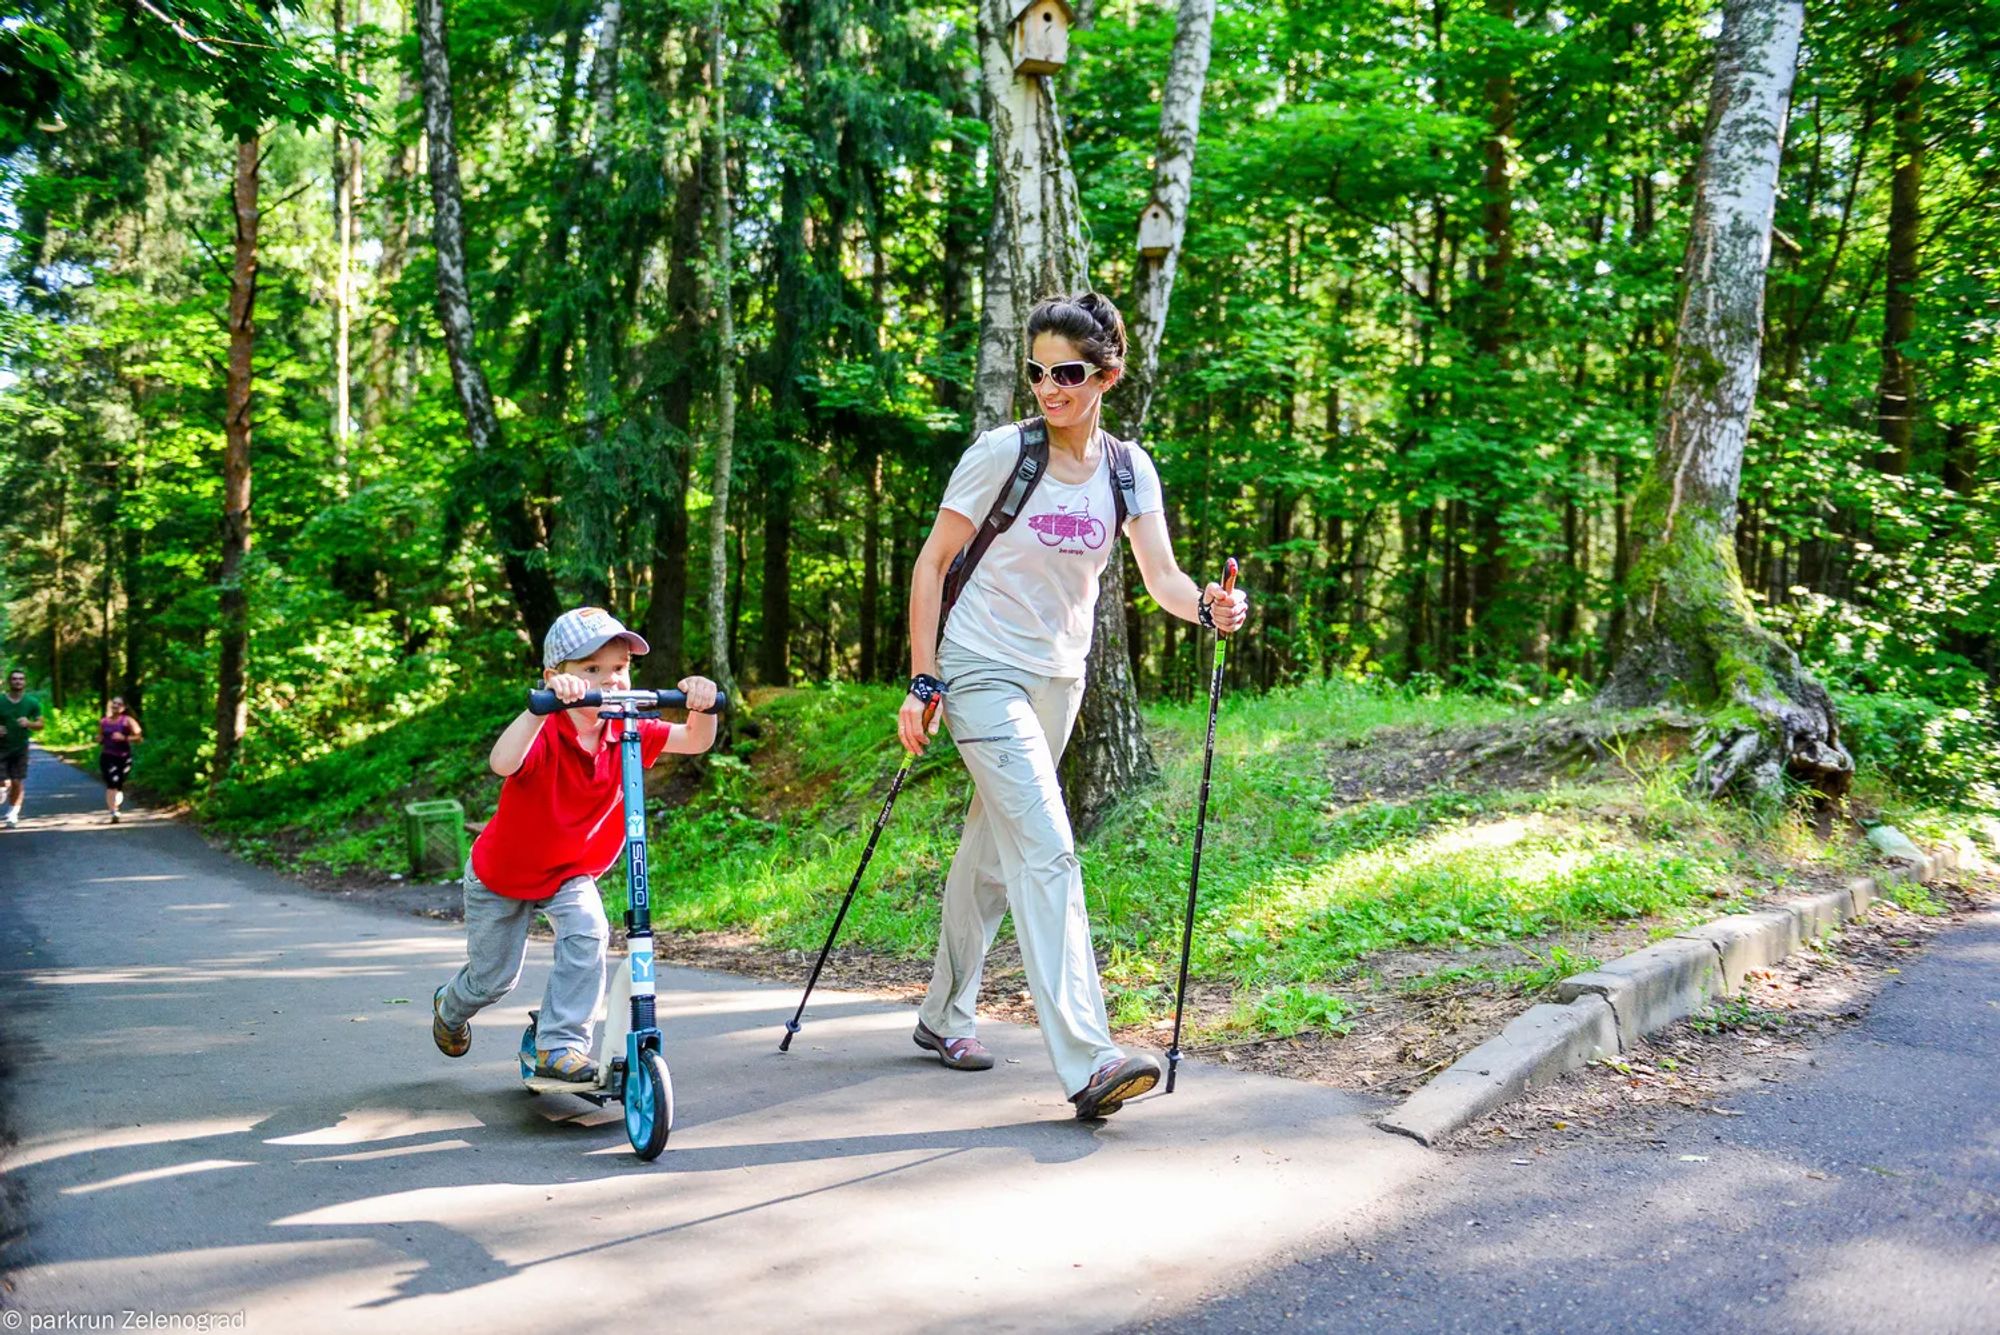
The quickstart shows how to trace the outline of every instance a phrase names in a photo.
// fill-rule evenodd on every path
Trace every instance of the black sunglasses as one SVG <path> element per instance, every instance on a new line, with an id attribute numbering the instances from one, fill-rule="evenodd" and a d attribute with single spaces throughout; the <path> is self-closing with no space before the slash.
<path id="1" fill-rule="evenodd" d="M 1046 366 L 1032 359 L 1026 359 L 1026 377 L 1030 386 L 1038 386 L 1045 374 L 1059 387 L 1078 387 L 1102 369 L 1086 361 L 1076 360 L 1057 363 L 1051 366 Z"/>

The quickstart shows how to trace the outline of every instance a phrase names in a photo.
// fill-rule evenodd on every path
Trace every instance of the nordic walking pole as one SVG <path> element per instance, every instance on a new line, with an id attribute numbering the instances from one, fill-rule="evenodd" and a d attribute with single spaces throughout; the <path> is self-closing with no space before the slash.
<path id="1" fill-rule="evenodd" d="M 1173 1092 L 1181 1056 L 1180 1043 L 1184 1002 L 1190 964 L 1192 933 L 1196 907 L 1200 867 L 1215 740 L 1215 730 L 1224 673 L 1226 637 L 1217 631 L 1211 675 L 1209 707 L 1202 778 L 1192 850 L 1190 881 L 1187 900 L 1172 1039 L 1169 1050 L 1165 1092 Z M 1222 587 L 1226 595 L 1233 592 L 1238 572 L 1238 562 L 1232 557 L 1227 560 Z"/>
<path id="2" fill-rule="evenodd" d="M 911 753 L 896 774 L 862 856 L 818 958 L 812 970 L 795 1014 L 785 1025 L 786 1034 L 780 1043 L 779 1052 L 788 1052 L 792 1039 L 800 1032 L 803 1013 L 856 893 L 890 813 L 918 755 Z M 937 706 L 934 699 L 925 708 L 923 725 L 927 733 Z"/>

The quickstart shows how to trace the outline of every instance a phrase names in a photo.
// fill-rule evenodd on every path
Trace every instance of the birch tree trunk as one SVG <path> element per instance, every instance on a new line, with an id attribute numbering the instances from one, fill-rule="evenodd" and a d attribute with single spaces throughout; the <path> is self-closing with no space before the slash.
<path id="1" fill-rule="evenodd" d="M 1044 296 L 1076 291 L 1088 280 L 1080 203 L 1049 77 L 1015 75 L 1012 54 L 1012 0 L 979 0 L 978 28 L 985 107 L 991 133 L 989 151 L 996 207 L 988 235 L 979 352 L 975 377 L 974 430 L 976 434 L 1016 418 L 1016 395 L 1022 383 L 1022 332 L 1033 305 Z"/>
<path id="2" fill-rule="evenodd" d="M 237 142 L 233 194 L 235 236 L 227 319 L 229 338 L 225 396 L 225 434 L 222 548 L 217 577 L 219 591 L 217 623 L 219 650 L 214 752 L 210 774 L 211 785 L 219 784 L 230 770 L 245 727 L 248 620 L 243 568 L 250 544 L 252 362 L 255 342 L 254 312 L 258 264 L 260 139 L 254 134 Z"/>
<path id="3" fill-rule="evenodd" d="M 1726 0 L 1684 271 L 1686 286 L 1656 433 L 1654 463 L 1633 504 L 1634 553 L 1628 586 L 1627 641 L 1601 700 L 1612 707 L 1648 704 L 1675 696 L 1716 709 L 1698 780 L 1711 797 L 1737 786 L 1763 797 L 1779 795 L 1788 771 L 1832 797 L 1843 793 L 1853 773 L 1830 699 L 1783 642 L 1759 624 L 1744 591 L 1733 542 L 1740 472 L 1759 373 L 1764 292 L 1783 130 L 1803 22 L 1801 0 Z"/>
<path id="4" fill-rule="evenodd" d="M 491 487 L 486 493 L 486 507 L 496 533 L 509 584 L 532 645 L 537 648 L 559 609 L 537 526 L 523 493 L 523 469 L 506 447 L 490 387 L 478 359 L 464 255 L 462 190 L 456 150 L 444 0 L 420 0 L 418 17 L 437 269 L 437 305 L 452 373 L 474 450 L 486 459 Z"/>
<path id="5" fill-rule="evenodd" d="M 716 405 L 716 437 L 711 489 L 707 605 L 713 679 L 725 692 L 734 693 L 728 601 L 728 513 L 735 430 L 735 333 L 732 304 L 732 215 L 727 154 L 725 40 L 725 10 L 719 0 L 710 9 L 710 82 L 713 111 L 709 157 L 714 215 L 714 257 L 713 292 L 717 308 Z"/>
<path id="6" fill-rule="evenodd" d="M 975 381 L 974 428 L 979 433 L 1015 418 L 1023 357 L 1022 332 L 1033 305 L 1045 296 L 1075 292 L 1087 283 L 1087 255 L 1077 190 L 1050 76 L 1015 74 L 1012 53 L 1013 0 L 979 0 L 978 27 L 984 100 L 989 127 L 995 210 L 988 236 L 979 352 Z M 1122 554 L 1108 562 L 1094 615 L 1096 624 L 1083 702 L 1060 769 L 1072 826 L 1079 835 L 1092 828 L 1119 795 L 1155 777 L 1157 770 L 1144 735 L 1131 676 L 1123 615 Z"/>
<path id="7" fill-rule="evenodd" d="M 1128 374 L 1116 396 L 1121 434 L 1141 438 L 1157 383 L 1158 357 L 1190 208 L 1193 159 L 1198 136 L 1201 105 L 1212 46 L 1215 0 L 1181 0 L 1161 109 L 1160 137 L 1155 160 L 1153 199 L 1165 205 L 1171 219 L 1171 242 L 1166 256 L 1141 260 L 1140 289 L 1131 329 L 1134 346 L 1128 349 Z M 1121 545 L 1107 565 L 1094 612 L 1094 632 L 1078 726 L 1064 761 L 1064 777 L 1074 826 L 1081 832 L 1093 828 L 1120 795 L 1155 777 L 1158 771 L 1139 715 L 1126 610 L 1126 559 Z"/>
<path id="8" fill-rule="evenodd" d="M 1199 131 L 1200 111 L 1211 53 L 1216 0 L 1182 0 L 1164 93 L 1152 199 L 1164 205 L 1170 218 L 1170 245 L 1164 257 L 1142 260 L 1138 298 L 1131 327 L 1135 348 L 1120 394 L 1120 426 L 1135 439 L 1142 438 L 1157 383 L 1159 346 L 1163 336 L 1190 209 L 1193 160 Z"/>

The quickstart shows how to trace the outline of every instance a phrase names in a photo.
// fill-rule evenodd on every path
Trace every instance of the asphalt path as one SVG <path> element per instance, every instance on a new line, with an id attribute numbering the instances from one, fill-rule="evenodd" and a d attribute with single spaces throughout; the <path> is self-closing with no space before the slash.
<path id="1" fill-rule="evenodd" d="M 0 1319 L 3 1329 L 117 1328 L 127 1317 L 261 1331 L 536 1330 L 613 1319 L 677 1330 L 1146 1330 L 1995 1332 L 2000 1316 L 2000 912 L 1945 935 L 1799 1078 L 1736 1101 L 1744 1117 L 1686 1116 L 1653 1144 L 1570 1148 L 1516 1164 L 1508 1151 L 1433 1152 L 1371 1128 L 1382 1102 L 1198 1063 L 1184 1067 L 1179 1091 L 1090 1127 L 1068 1116 L 1034 1031 L 990 1022 L 981 1031 L 1003 1061 L 992 1073 L 947 1073 L 909 1044 L 911 1008 L 855 994 L 824 993 L 789 1056 L 774 1050 L 796 991 L 715 973 L 663 970 L 662 1012 L 680 1105 L 675 1134 L 655 1165 L 631 1157 L 617 1112 L 518 1088 L 511 1050 L 542 983 L 543 943 L 516 995 L 478 1018 L 472 1055 L 449 1062 L 429 1043 L 427 997 L 464 956 L 459 930 L 318 895 L 210 849 L 187 826 L 147 813 L 109 827 L 94 779 L 37 752 L 23 827 L 0 835 L 0 1113 L 14 1138 L 0 1158 L 0 1203 L 8 1212 Z"/>
<path id="2" fill-rule="evenodd" d="M 1520 1163 L 1509 1147 L 1445 1154 L 1446 1173 L 1402 1194 L 1374 1230 L 1349 1229 L 1276 1269 L 1213 1291 L 1191 1309 L 1145 1327 L 1175 1333 L 1274 1330 L 1401 1332 L 1893 1332 L 1897 1335 L 2000 1332 L 2000 911 L 1987 910 L 1939 938 L 1890 984 L 1859 1023 L 1825 1044 L 1793 1080 L 1729 1099 L 1739 1118 L 1689 1111 L 1662 1127 L 1657 1144 L 1570 1147 Z"/>
<path id="3" fill-rule="evenodd" d="M 860 995 L 819 994 L 790 1055 L 775 1050 L 797 990 L 706 972 L 662 970 L 661 1009 L 679 1102 L 676 1129 L 664 1156 L 647 1166 L 630 1155 L 618 1111 L 520 1088 L 512 1052 L 542 983 L 548 945 L 534 947 L 520 991 L 475 1019 L 472 1054 L 452 1062 L 430 1043 L 428 998 L 464 957 L 461 929 L 319 896 L 208 847 L 185 825 L 143 812 L 109 826 L 95 779 L 37 751 L 23 826 L 0 834 L 0 998 L 13 1144 L 0 1166 L 11 1213 L 26 1226 L 5 1251 L 7 1329 L 137 1312 L 184 1323 L 206 1312 L 263 1332 L 462 1329 L 493 1333 L 637 1319 L 669 1329 L 931 1331 L 975 1321 L 992 1329 L 1096 1330 L 1163 1313 L 1364 1215 L 1435 1161 L 1424 1149 L 1369 1127 L 1380 1105 L 1332 1090 L 1200 1064 L 1184 1066 L 1178 1092 L 1092 1126 L 1072 1118 L 1034 1030 L 989 1023 L 981 1032 L 1003 1062 L 990 1073 L 947 1072 L 910 1044 L 913 1008 Z M 671 868 L 669 830 L 653 865 Z"/>

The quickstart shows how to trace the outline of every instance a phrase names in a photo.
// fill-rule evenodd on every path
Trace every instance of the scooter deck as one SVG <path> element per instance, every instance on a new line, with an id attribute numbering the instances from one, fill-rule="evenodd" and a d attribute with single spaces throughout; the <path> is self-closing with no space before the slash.
<path id="1" fill-rule="evenodd" d="M 529 1076 L 522 1081 L 524 1086 L 531 1094 L 573 1094 L 601 1103 L 609 1101 L 614 1097 L 610 1091 L 592 1082 L 571 1082 L 549 1077 Z"/>

